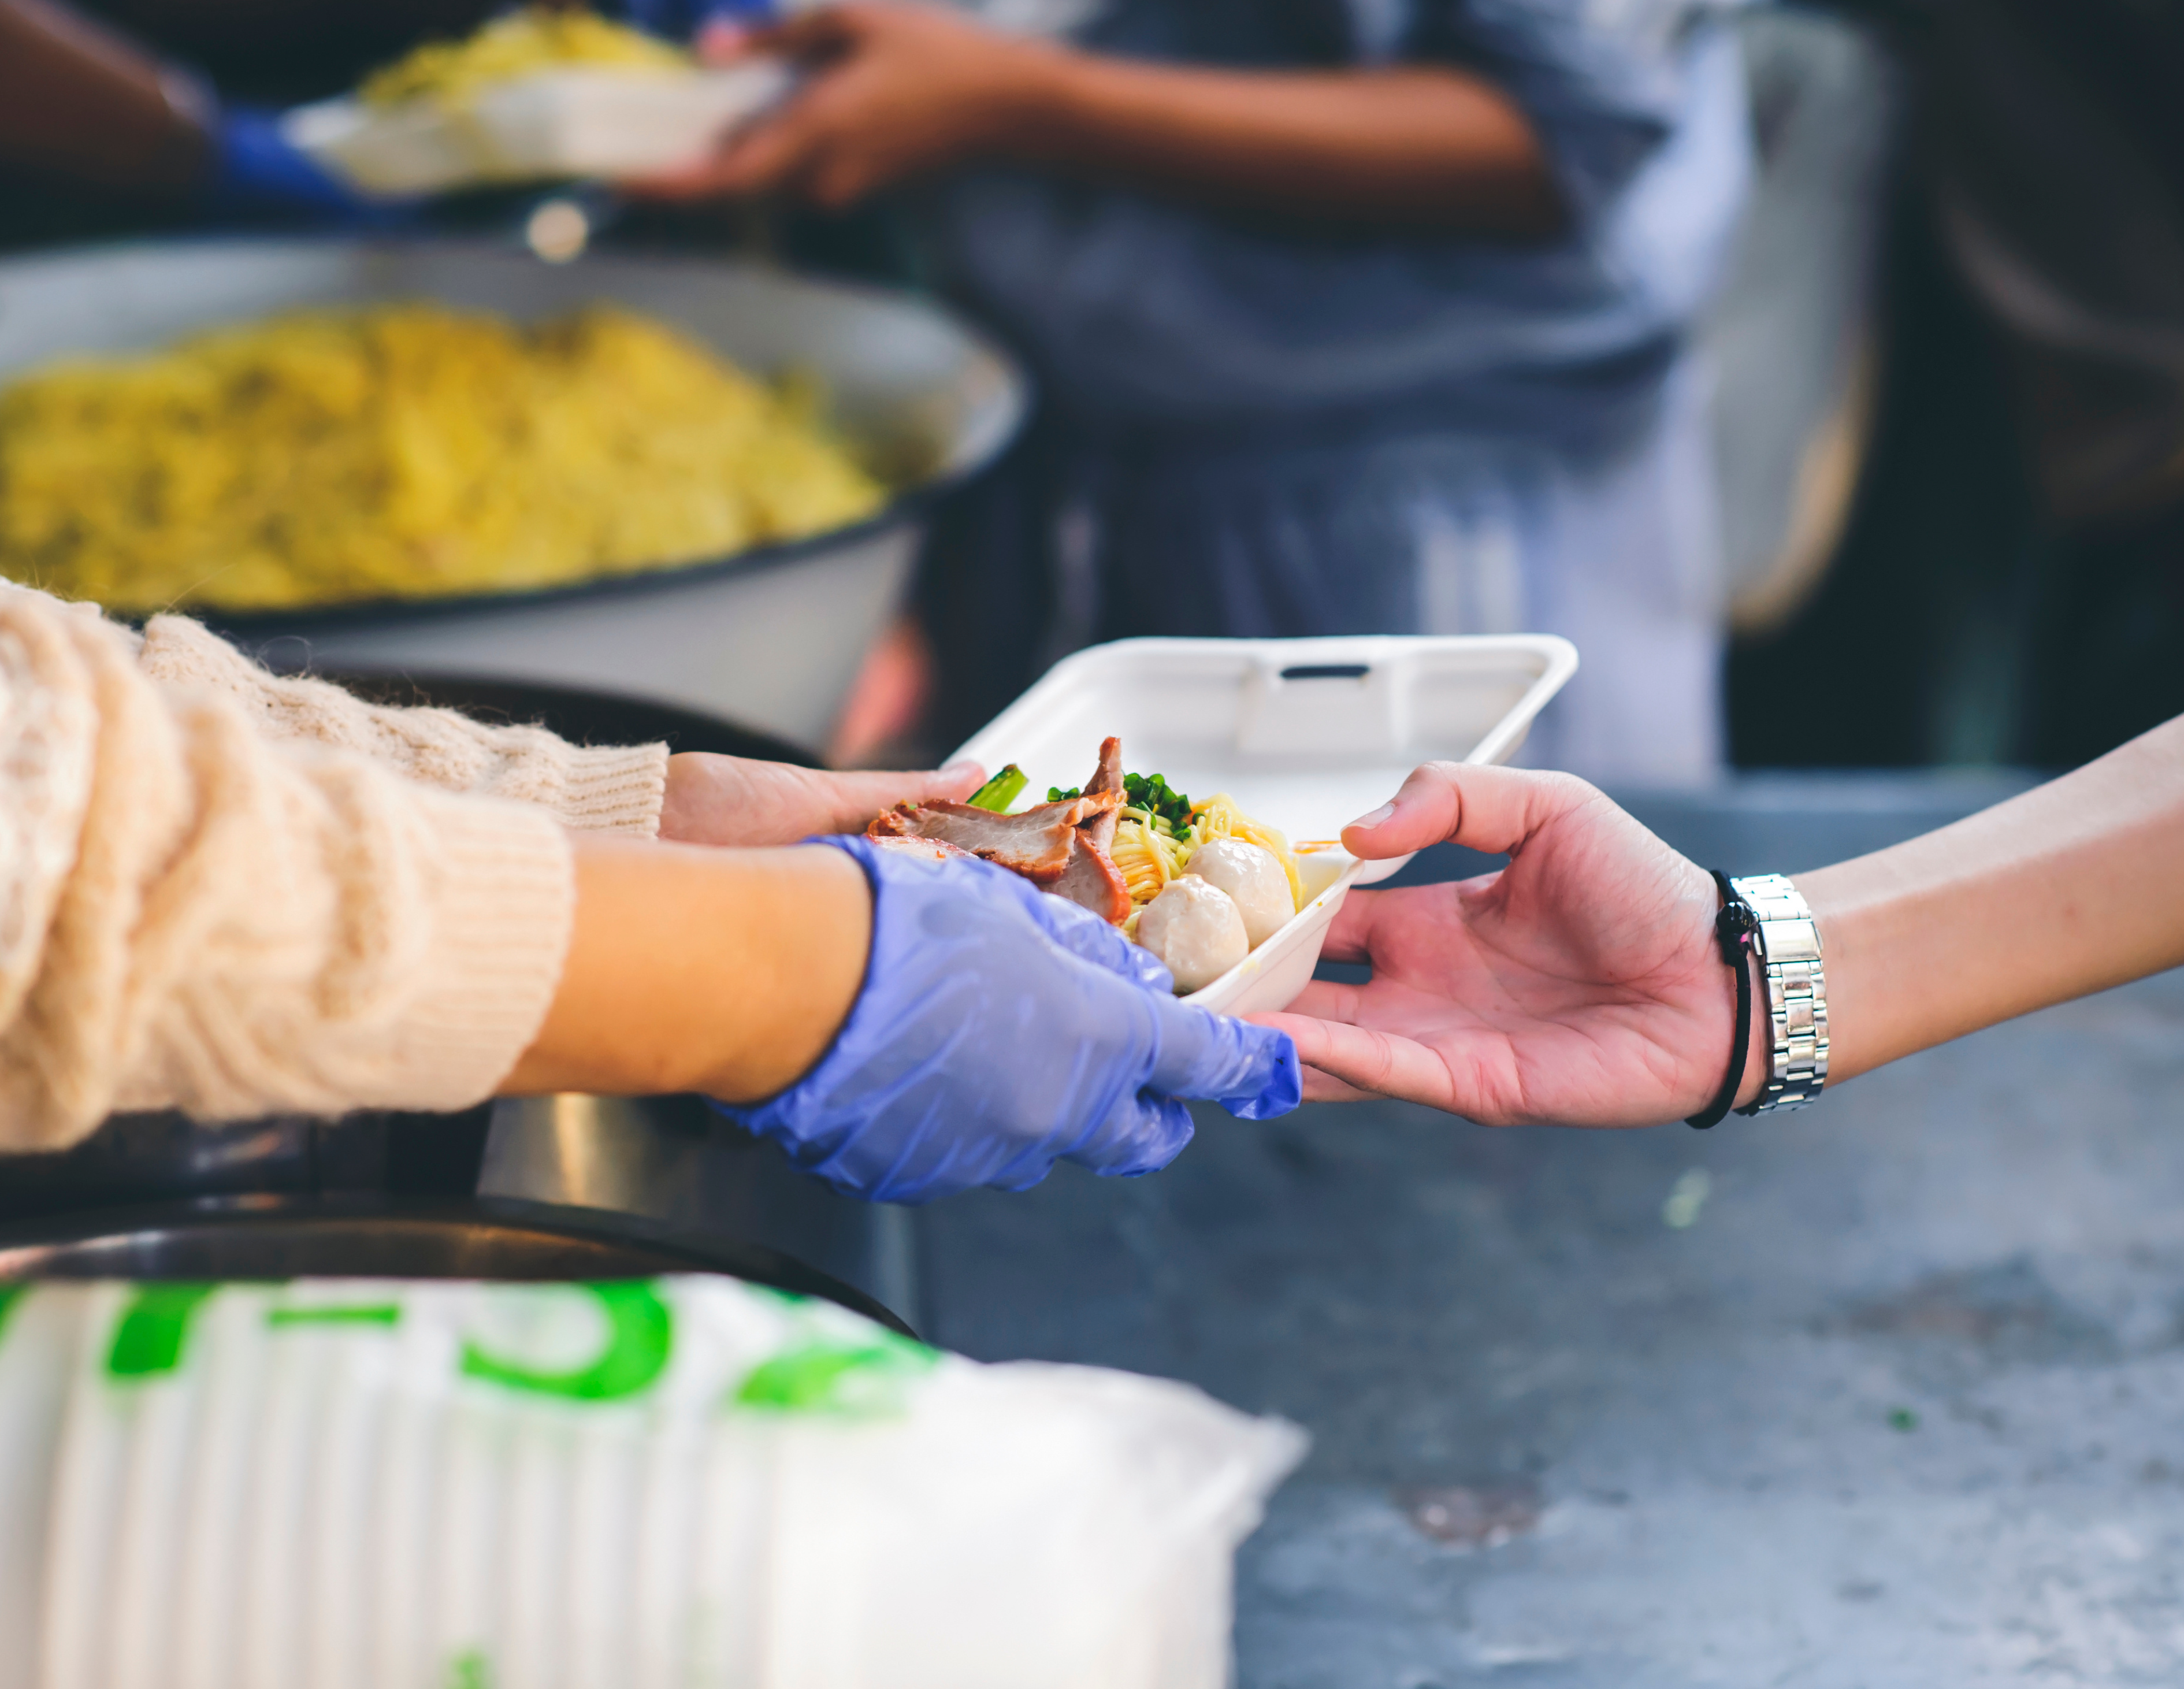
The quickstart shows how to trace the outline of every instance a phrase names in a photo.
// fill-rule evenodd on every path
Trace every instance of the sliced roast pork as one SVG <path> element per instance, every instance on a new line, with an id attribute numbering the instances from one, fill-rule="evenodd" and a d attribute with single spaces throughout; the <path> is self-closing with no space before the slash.
<path id="1" fill-rule="evenodd" d="M 1122 766 L 1119 737 L 1110 737 L 1103 742 L 1095 773 L 1084 789 L 1085 797 L 1114 794 L 1119 802 L 1124 792 L 1124 778 Z M 1109 808 L 1080 824 L 1080 836 L 1089 837 L 1104 853 L 1112 850 L 1117 819 L 1116 808 Z"/>
<path id="2" fill-rule="evenodd" d="M 1097 770 L 1082 795 L 1006 815 L 960 803 L 904 804 L 875 819 L 867 828 L 867 835 L 891 845 L 936 855 L 967 854 L 1005 867 L 1118 925 L 1127 919 L 1133 907 L 1128 889 L 1110 854 L 1123 789 L 1119 739 L 1104 741 Z"/>
<path id="3" fill-rule="evenodd" d="M 939 840 L 1028 878 L 1045 887 L 1061 880 L 1078 846 L 1078 823 L 1103 811 L 1112 811 L 1120 795 L 1101 794 L 1043 805 L 1014 814 L 1004 815 L 967 805 L 944 802 L 917 805 L 902 805 L 877 818 L 866 829 L 870 836 L 916 837 Z"/>
<path id="4" fill-rule="evenodd" d="M 1078 828 L 1077 847 L 1060 880 L 1045 889 L 1086 908 L 1109 923 L 1119 925 L 1128 918 L 1133 906 L 1127 885 L 1107 850 L 1093 839 L 1091 824 Z M 1114 820 L 1111 811 L 1106 817 L 1110 832 Z"/>

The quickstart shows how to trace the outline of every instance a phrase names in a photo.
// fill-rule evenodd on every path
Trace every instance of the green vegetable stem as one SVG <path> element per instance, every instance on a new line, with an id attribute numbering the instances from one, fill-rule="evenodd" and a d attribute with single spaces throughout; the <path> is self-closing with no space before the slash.
<path id="1" fill-rule="evenodd" d="M 1007 812 L 1028 785 L 1028 777 L 1017 764 L 1011 762 L 983 784 L 968 800 L 971 805 L 1000 813 Z"/>

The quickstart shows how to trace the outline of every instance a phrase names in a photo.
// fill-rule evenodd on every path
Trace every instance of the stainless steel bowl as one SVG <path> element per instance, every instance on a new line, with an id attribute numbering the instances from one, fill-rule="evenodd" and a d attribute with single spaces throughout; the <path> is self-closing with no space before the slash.
<path id="1" fill-rule="evenodd" d="M 443 1201 L 259 1196 L 113 1208 L 0 1225 L 0 1283 L 39 1279 L 272 1279 L 321 1276 L 504 1280 L 595 1280 L 688 1273 L 718 1273 L 796 1294 L 827 1299 L 911 1335 L 909 1327 L 875 1299 L 786 1255 L 754 1244 L 682 1233 L 649 1222 L 559 1206 L 499 1199 Z"/>
<path id="2" fill-rule="evenodd" d="M 228 631 L 276 660 L 393 672 L 418 668 L 491 678 L 577 684 L 723 714 L 810 745 L 823 743 L 864 651 L 901 600 L 932 497 L 995 460 L 1018 430 L 1027 404 L 1025 382 L 1007 356 L 941 309 L 905 296 L 800 278 L 753 264 L 599 255 L 551 266 L 518 249 L 479 244 L 290 240 L 231 240 L 120 246 L 0 260 L 0 378 L 64 354 L 148 349 L 194 330 L 301 307 L 423 298 L 529 320 L 604 299 L 672 321 L 745 366 L 764 372 L 800 367 L 821 378 L 838 427 L 870 452 L 908 471 L 898 497 L 872 521 L 809 539 L 581 587 L 435 602 L 356 605 L 296 616 L 226 619 Z"/>

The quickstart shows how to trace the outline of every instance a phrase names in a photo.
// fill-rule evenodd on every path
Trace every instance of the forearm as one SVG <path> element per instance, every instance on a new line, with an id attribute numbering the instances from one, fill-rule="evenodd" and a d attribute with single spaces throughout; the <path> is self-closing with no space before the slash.
<path id="1" fill-rule="evenodd" d="M 40 169 L 103 185 L 159 191 L 186 187 L 203 169 L 209 140 L 201 123 L 174 109 L 159 64 L 114 36 L 46 0 L 0 0 L 0 163 Z"/>
<path id="2" fill-rule="evenodd" d="M 776 1094 L 810 1068 L 828 1046 L 861 989 L 870 939 L 871 899 L 861 870 L 849 857 L 826 847 L 738 852 L 575 835 L 577 912 L 562 977 L 538 1036 L 500 1088 L 510 1095 L 569 1090 L 618 1095 L 699 1090 L 733 1102 Z"/>
<path id="3" fill-rule="evenodd" d="M 2156 729 L 2086 767 L 1967 820 L 1883 852 L 1797 877 L 1821 930 L 1829 993 L 1831 1079 L 1843 1079 L 1983 1027 L 2184 963 L 2184 719 Z"/>
<path id="4" fill-rule="evenodd" d="M 668 758 L 665 744 L 582 748 L 536 726 L 489 726 L 449 710 L 373 705 L 324 680 L 273 674 L 193 619 L 163 615 L 148 622 L 138 660 L 142 672 L 166 687 L 214 690 L 237 699 L 268 741 L 311 744 L 357 752 L 398 772 L 406 779 L 449 792 L 499 798 L 537 806 L 571 828 L 653 837 L 660 829 Z"/>
<path id="5" fill-rule="evenodd" d="M 1122 177 L 1237 207 L 1349 223 L 1450 230 L 1521 239 L 1546 238 L 1561 226 L 1563 208 L 1543 149 L 1520 107 L 1489 83 L 1450 69 L 1417 66 L 1317 74 L 1236 72 L 1158 65 L 1050 48 L 1026 49 L 1027 74 L 1007 114 L 1000 148 L 1011 156 L 1071 173 Z"/>

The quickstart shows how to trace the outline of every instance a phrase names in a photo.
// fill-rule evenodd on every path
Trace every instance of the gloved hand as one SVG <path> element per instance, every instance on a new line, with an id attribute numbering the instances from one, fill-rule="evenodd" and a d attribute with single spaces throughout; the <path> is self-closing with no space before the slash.
<path id="1" fill-rule="evenodd" d="M 368 200 L 292 146 L 282 135 L 276 114 L 247 108 L 222 109 L 211 127 L 211 151 L 207 173 L 200 191 L 200 209 L 214 221 L 259 223 L 273 221 L 365 228 L 396 227 L 411 220 L 413 202 Z"/>
<path id="2" fill-rule="evenodd" d="M 1295 1108 L 1301 1094 L 1298 1062 L 1288 1035 L 1185 1006 L 1171 995 L 1171 977 L 1158 960 L 1085 910 L 983 861 L 923 860 L 856 836 L 816 840 L 845 851 L 862 866 L 873 892 L 872 935 L 864 985 L 832 1048 L 798 1084 L 763 1105 L 721 1107 L 751 1130 L 779 1143 L 798 1165 L 861 1198 L 916 1203 L 980 1185 L 1020 1190 L 1040 1181 L 1060 1159 L 1112 1176 L 1139 1175 L 1166 1166 L 1191 1138 L 1192 1123 L 1181 1099 L 1212 1099 L 1241 1118 L 1268 1118 Z"/>

